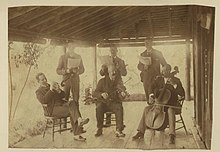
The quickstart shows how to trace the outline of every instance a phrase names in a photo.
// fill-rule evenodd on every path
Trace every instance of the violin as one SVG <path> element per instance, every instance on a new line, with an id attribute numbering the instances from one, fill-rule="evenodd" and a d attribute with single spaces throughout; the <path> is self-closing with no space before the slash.
<path id="1" fill-rule="evenodd" d="M 170 77 L 168 80 L 165 84 L 163 88 L 159 90 L 159 96 L 156 98 L 155 99 L 151 109 L 149 111 L 147 115 L 146 122 L 147 127 L 154 130 L 159 130 L 159 131 L 163 130 L 167 127 L 168 123 L 168 116 L 164 109 L 168 103 L 169 100 L 171 96 L 171 91 L 166 87 L 173 81 L 172 78 L 175 74 L 179 73 L 178 67 L 175 67 L 173 73 L 172 71 Z"/>
<path id="2" fill-rule="evenodd" d="M 121 82 L 117 83 L 115 90 L 111 92 L 108 94 L 108 98 L 106 99 L 100 100 L 105 103 L 106 103 L 114 101 L 114 99 L 120 99 L 116 101 L 122 101 L 126 98 L 130 96 L 128 92 L 126 91 L 126 87 L 123 85 L 125 84 L 132 79 L 131 76 L 128 80 L 123 83 L 124 82 Z"/>

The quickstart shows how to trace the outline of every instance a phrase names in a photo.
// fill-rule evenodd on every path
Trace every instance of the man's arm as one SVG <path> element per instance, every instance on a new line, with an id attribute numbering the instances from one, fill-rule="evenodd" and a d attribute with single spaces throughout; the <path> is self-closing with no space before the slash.
<path id="1" fill-rule="evenodd" d="M 63 64 L 64 60 L 63 56 L 62 55 L 59 59 L 58 65 L 56 71 L 58 75 L 65 75 L 66 73 L 66 71 L 64 67 L 64 62 Z"/>
<path id="2" fill-rule="evenodd" d="M 45 97 L 45 102 L 48 104 L 53 101 L 54 97 L 54 92 L 50 90 L 46 93 L 44 99 Z"/>
<path id="3" fill-rule="evenodd" d="M 159 57 L 158 55 L 160 62 L 160 64 L 163 66 L 167 64 L 167 63 L 164 57 L 163 56 L 163 55 L 160 51 L 159 53 Z"/>
<path id="4" fill-rule="evenodd" d="M 185 91 L 180 80 L 178 78 L 177 80 L 177 85 L 176 90 L 177 94 L 183 97 L 184 95 L 185 97 Z"/>
<path id="5" fill-rule="evenodd" d="M 144 71 L 144 64 L 140 62 L 139 61 L 137 68 L 139 69 L 137 70 Z"/>
<path id="6" fill-rule="evenodd" d="M 102 79 L 100 80 L 99 81 L 95 90 L 93 93 L 93 97 L 98 98 L 96 99 L 101 99 L 102 98 L 101 94 L 105 91 L 103 90 L 104 80 Z"/>
<path id="7" fill-rule="evenodd" d="M 150 84 L 152 85 L 149 85 L 149 95 L 152 94 L 156 97 L 158 97 L 158 93 L 160 88 L 159 87 L 159 83 L 161 83 L 161 81 L 162 77 L 158 76 L 153 80 L 154 81 Z"/>
<path id="8" fill-rule="evenodd" d="M 118 68 L 120 72 L 120 73 L 122 76 L 126 76 L 127 75 L 127 71 L 125 63 L 123 60 L 120 60 L 119 64 L 119 68 Z"/>
<path id="9" fill-rule="evenodd" d="M 143 71 L 145 70 L 144 65 L 144 64 L 139 61 L 138 65 L 137 66 L 138 70 Z M 145 56 L 144 52 L 139 55 L 143 57 Z"/>
<path id="10" fill-rule="evenodd" d="M 85 70 L 82 59 L 80 56 L 81 62 L 80 60 L 79 71 L 79 75 L 84 73 Z"/>
<path id="11" fill-rule="evenodd" d="M 104 63 L 101 67 L 101 68 L 100 72 L 99 72 L 101 76 L 106 76 L 104 75 L 108 74 L 108 69 L 106 65 Z"/>
<path id="12" fill-rule="evenodd" d="M 40 103 L 42 104 L 46 104 L 47 102 L 45 99 L 45 95 L 43 94 L 41 90 L 38 90 L 34 93 L 36 93 L 36 96 Z"/>

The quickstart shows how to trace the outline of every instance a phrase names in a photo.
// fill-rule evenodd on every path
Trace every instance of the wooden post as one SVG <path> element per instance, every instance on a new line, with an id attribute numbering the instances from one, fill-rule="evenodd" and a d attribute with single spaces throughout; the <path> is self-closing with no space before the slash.
<path id="1" fill-rule="evenodd" d="M 191 100 L 190 89 L 191 85 L 190 80 L 191 64 L 191 57 L 190 42 L 190 38 L 192 35 L 191 30 L 192 32 L 192 7 L 190 6 L 188 6 L 188 15 L 187 24 L 188 22 L 187 27 L 188 31 L 186 41 L 186 62 L 185 66 L 186 64 L 185 73 L 186 71 L 185 76 L 186 83 L 185 94 L 185 98 L 187 101 Z"/>
<path id="2" fill-rule="evenodd" d="M 96 44 L 93 51 L 93 57 L 92 55 L 93 59 L 93 90 L 95 90 L 97 83 L 97 49 L 98 45 Z"/>
<path id="3" fill-rule="evenodd" d="M 190 89 L 191 85 L 190 84 L 190 77 L 191 65 L 191 61 L 190 46 L 190 40 L 188 39 L 186 39 L 186 65 L 185 72 L 186 70 L 185 75 L 186 84 L 185 93 L 185 98 L 188 102 L 191 98 L 190 93 Z"/>

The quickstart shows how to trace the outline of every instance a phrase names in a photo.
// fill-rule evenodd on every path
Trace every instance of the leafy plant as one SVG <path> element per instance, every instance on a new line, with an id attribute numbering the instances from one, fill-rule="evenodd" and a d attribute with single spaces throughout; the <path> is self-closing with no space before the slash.
<path id="1" fill-rule="evenodd" d="M 32 67 L 37 68 L 38 68 L 38 62 L 37 62 L 44 49 L 47 47 L 43 48 L 39 45 L 35 43 L 30 42 L 23 44 L 24 51 L 19 54 L 14 55 L 11 59 L 13 59 L 15 63 L 17 68 L 22 64 L 26 65 L 28 68 L 28 72 L 27 72 L 25 80 L 22 88 L 20 94 L 19 92 L 18 98 L 16 103 L 14 112 L 12 117 L 11 118 L 12 101 L 11 99 L 10 116 L 9 118 L 10 120 L 14 118 L 16 113 L 17 109 L 19 103 L 25 87 L 27 83 L 28 79 L 30 75 L 30 70 L 31 72 Z M 11 49 L 10 46 L 9 49 Z"/>

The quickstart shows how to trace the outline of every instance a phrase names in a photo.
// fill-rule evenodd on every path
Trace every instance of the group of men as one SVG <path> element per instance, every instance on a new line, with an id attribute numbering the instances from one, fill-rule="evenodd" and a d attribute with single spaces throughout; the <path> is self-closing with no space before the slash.
<path id="1" fill-rule="evenodd" d="M 83 125 L 88 123 L 90 119 L 82 119 L 79 109 L 79 75 L 84 72 L 84 68 L 81 56 L 75 53 L 75 46 L 73 43 L 69 43 L 67 47 L 67 53 L 60 57 L 57 69 L 57 74 L 63 75 L 64 91 L 61 90 L 58 83 L 54 82 L 50 86 L 47 82 L 45 75 L 42 73 L 38 74 L 36 78 L 40 85 L 39 89 L 36 92 L 37 97 L 40 102 L 44 104 L 47 103 L 52 110 L 51 114 L 55 116 L 66 115 L 70 114 L 73 131 L 75 140 L 84 141 L 87 139 L 80 135 L 86 131 L 83 129 Z M 124 110 L 121 101 L 126 97 L 126 89 L 122 80 L 122 76 L 126 76 L 127 72 L 125 62 L 117 56 L 118 49 L 114 46 L 110 47 L 112 64 L 106 65 L 102 65 L 99 75 L 104 76 L 99 81 L 95 90 L 94 89 L 93 97 L 97 99 L 96 104 L 97 131 L 94 136 L 98 137 L 103 134 L 103 127 L 110 126 L 111 120 L 111 115 L 108 114 L 106 120 L 106 124 L 104 124 L 104 114 L 107 112 L 114 112 L 116 119 L 116 137 L 124 137 L 125 135 L 123 131 L 125 127 L 123 117 Z M 165 85 L 169 80 L 169 87 L 171 91 L 171 97 L 168 102 L 169 106 L 165 109 L 168 115 L 169 127 L 170 143 L 175 144 L 175 109 L 171 106 L 176 106 L 177 102 L 178 96 L 184 96 L 185 94 L 180 80 L 177 78 L 171 75 L 171 67 L 164 58 L 161 52 L 152 48 L 152 39 L 146 39 L 145 42 L 146 50 L 141 55 L 142 58 L 147 58 L 148 62 L 141 62 L 141 58 L 137 67 L 141 72 L 140 76 L 143 84 L 148 104 L 155 100 L 153 99 L 158 97 L 158 93 Z M 144 110 L 143 114 L 138 127 L 138 131 L 136 135 L 132 137 L 135 140 L 143 138 L 146 128 L 147 130 L 146 121 L 147 115 L 152 106 L 147 106 Z M 78 66 L 73 68 L 68 68 L 68 58 L 76 59 L 80 59 L 80 62 Z M 70 90 L 72 94 L 72 99 L 69 101 Z M 162 64 L 162 75 L 160 72 L 160 67 Z M 172 81 L 170 81 L 171 77 L 172 77 Z"/>

